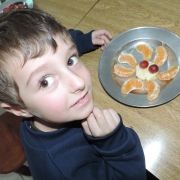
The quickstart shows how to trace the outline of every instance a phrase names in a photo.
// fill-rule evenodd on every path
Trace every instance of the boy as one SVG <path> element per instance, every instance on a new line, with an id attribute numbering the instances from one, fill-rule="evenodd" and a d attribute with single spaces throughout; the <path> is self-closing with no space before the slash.
<path id="1" fill-rule="evenodd" d="M 105 109 L 103 110 L 93 106 L 92 89 L 91 77 L 89 72 L 80 60 L 78 55 L 97 48 L 95 45 L 105 46 L 112 37 L 108 31 L 103 30 L 91 32 L 85 35 L 79 31 L 69 30 L 71 37 L 64 27 L 48 14 L 38 10 L 32 9 L 23 9 L 21 10 L 16 10 L 0 15 L 0 94 L 1 106 L 13 114 L 24 117 L 21 126 L 21 137 L 30 169 L 34 180 L 121 180 L 142 180 L 146 179 L 144 154 L 138 137 L 133 130 L 124 126 L 121 117 L 113 109 Z M 76 45 L 73 43 L 71 35 Z"/>

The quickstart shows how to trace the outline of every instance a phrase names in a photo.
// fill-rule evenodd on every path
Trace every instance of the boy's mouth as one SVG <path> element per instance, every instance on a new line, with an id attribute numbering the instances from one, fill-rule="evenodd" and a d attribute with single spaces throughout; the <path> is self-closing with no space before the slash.
<path id="1" fill-rule="evenodd" d="M 89 93 L 88 92 L 74 104 L 70 107 L 73 108 L 71 107 L 75 108 L 78 108 L 84 106 L 89 100 Z"/>

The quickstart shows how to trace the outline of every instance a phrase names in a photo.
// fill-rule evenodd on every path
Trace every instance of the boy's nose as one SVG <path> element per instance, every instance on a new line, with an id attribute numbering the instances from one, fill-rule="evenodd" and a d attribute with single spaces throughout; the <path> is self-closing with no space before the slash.
<path id="1" fill-rule="evenodd" d="M 78 93 L 78 92 L 83 90 L 85 87 L 85 80 L 78 74 L 76 74 L 72 72 L 70 73 L 68 73 L 68 78 L 67 76 L 65 80 L 69 82 L 67 84 L 69 87 L 69 89 L 71 93 Z"/>

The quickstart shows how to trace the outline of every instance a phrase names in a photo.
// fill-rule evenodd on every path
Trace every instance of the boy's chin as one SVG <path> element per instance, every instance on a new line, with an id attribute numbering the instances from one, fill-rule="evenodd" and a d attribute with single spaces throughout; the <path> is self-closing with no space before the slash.
<path id="1" fill-rule="evenodd" d="M 90 107 L 85 111 L 84 111 L 80 114 L 83 116 L 79 119 L 86 119 L 88 116 L 89 118 L 89 116 L 92 112 L 94 107 L 93 103 L 91 107 Z"/>

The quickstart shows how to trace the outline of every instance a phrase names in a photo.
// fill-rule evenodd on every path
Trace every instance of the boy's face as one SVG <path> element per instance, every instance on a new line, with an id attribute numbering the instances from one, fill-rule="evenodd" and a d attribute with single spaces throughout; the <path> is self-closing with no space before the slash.
<path id="1" fill-rule="evenodd" d="M 18 86 L 20 96 L 25 104 L 29 112 L 38 117 L 47 121 L 52 122 L 62 123 L 86 118 L 91 112 L 93 108 L 92 87 L 91 76 L 88 70 L 80 60 L 77 54 L 77 51 L 73 43 L 68 40 L 66 43 L 58 37 L 55 37 L 58 46 L 56 52 L 54 53 L 49 49 L 46 54 L 41 57 L 35 59 L 31 59 L 26 62 L 24 66 L 17 69 L 13 72 L 13 77 Z"/>

